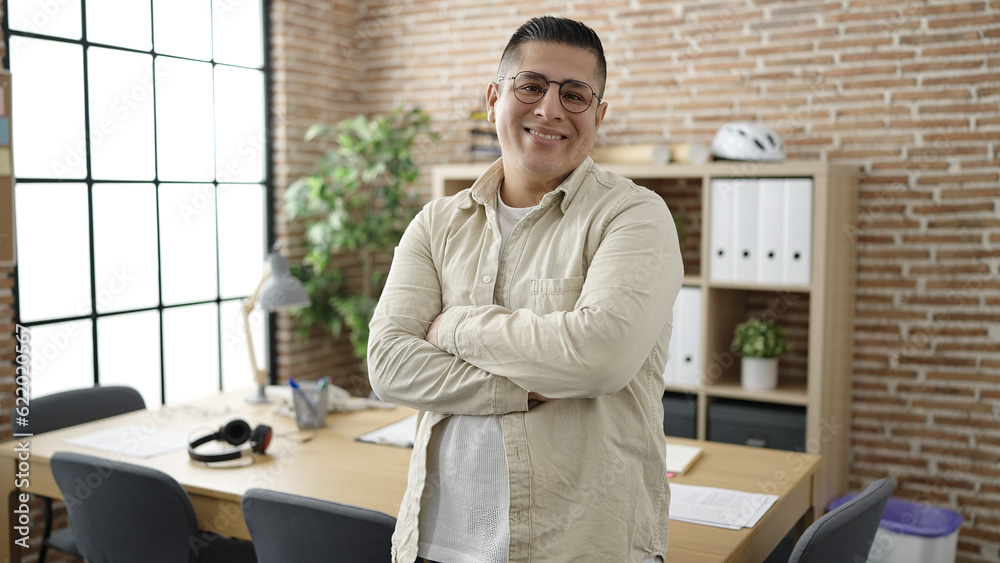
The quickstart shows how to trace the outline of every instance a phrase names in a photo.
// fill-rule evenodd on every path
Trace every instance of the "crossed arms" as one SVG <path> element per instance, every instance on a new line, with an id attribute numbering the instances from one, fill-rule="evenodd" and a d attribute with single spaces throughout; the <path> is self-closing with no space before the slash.
<path id="1" fill-rule="evenodd" d="M 676 233 L 668 211 L 659 196 L 644 190 L 635 192 L 591 228 L 600 230 L 600 243 L 590 259 L 584 283 L 572 310 L 534 311 L 526 307 L 512 310 L 500 306 L 468 303 L 453 304 L 442 310 L 443 284 L 458 282 L 441 278 L 441 260 L 470 258 L 446 256 L 447 245 L 442 243 L 442 233 L 434 231 L 433 206 L 424 209 L 410 225 L 396 250 L 387 283 L 372 321 L 369 343 L 369 372 L 374 391 L 385 400 L 428 411 L 455 414 L 500 414 L 528 410 L 529 393 L 555 399 L 585 398 L 618 392 L 634 378 L 671 318 L 671 308 L 683 276 Z"/>

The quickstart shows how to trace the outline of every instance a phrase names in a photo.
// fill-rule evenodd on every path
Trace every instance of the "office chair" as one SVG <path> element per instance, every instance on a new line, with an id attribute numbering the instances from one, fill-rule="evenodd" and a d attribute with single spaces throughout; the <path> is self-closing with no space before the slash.
<path id="1" fill-rule="evenodd" d="M 50 463 L 53 476 L 65 499 L 71 525 L 75 532 L 78 547 L 84 559 L 91 563 L 141 562 L 146 563 L 240 563 L 257 561 L 251 543 L 200 531 L 191 501 L 187 493 L 174 478 L 155 469 L 78 453 L 62 451 L 54 453 Z"/>
<path id="2" fill-rule="evenodd" d="M 13 432 L 35 435 L 138 410 L 145 410 L 145 403 L 140 393 L 131 387 L 121 386 L 99 386 L 66 391 L 32 399 L 30 403 L 30 415 L 26 426 L 18 425 L 18 417 L 12 417 Z M 78 550 L 72 528 L 68 527 L 52 532 L 53 509 L 51 497 L 39 497 L 43 499 L 44 518 L 43 537 L 38 556 L 38 563 L 44 563 L 49 548 L 54 549 L 78 557 L 82 557 Z"/>
<path id="3" fill-rule="evenodd" d="M 866 561 L 871 548 L 888 500 L 894 488 L 894 482 L 887 477 L 876 481 L 856 497 L 824 515 L 810 525 L 796 543 L 788 563 L 840 563 L 858 561 Z"/>
<path id="4" fill-rule="evenodd" d="M 338 561 L 350 563 L 378 563 L 390 561 L 391 541 L 396 519 L 384 513 L 354 506 L 262 489 L 249 489 L 242 498 L 243 516 L 251 535 L 260 563 L 281 563 L 313 561 Z"/>

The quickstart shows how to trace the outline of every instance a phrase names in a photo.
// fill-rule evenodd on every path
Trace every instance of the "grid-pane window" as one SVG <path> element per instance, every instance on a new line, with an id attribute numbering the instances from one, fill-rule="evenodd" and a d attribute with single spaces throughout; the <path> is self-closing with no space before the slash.
<path id="1" fill-rule="evenodd" d="M 138 388 L 150 405 L 188 400 L 229 388 L 253 385 L 240 306 L 259 280 L 266 249 L 267 186 L 266 81 L 263 0 L 72 0 L 6 0 L 8 61 L 13 78 L 12 126 L 17 254 L 18 322 L 33 329 L 33 393 L 39 395 L 94 384 L 125 384 Z M 265 320 L 256 312 L 249 323 L 262 365 Z"/>

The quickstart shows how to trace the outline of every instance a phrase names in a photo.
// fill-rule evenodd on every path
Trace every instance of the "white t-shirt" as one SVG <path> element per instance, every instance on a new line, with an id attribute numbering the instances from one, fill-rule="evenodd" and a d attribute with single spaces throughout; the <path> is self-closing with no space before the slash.
<path id="1" fill-rule="evenodd" d="M 428 448 L 427 473 L 419 523 L 419 556 L 435 561 L 473 561 L 485 563 L 506 563 L 509 544 L 509 489 L 507 464 L 503 441 L 500 415 L 477 416 L 471 415 L 453 415 L 435 426 Z M 497 193 L 497 224 L 502 240 L 500 252 L 502 256 L 511 232 L 518 222 L 534 208 L 512 208 L 503 203 Z"/>

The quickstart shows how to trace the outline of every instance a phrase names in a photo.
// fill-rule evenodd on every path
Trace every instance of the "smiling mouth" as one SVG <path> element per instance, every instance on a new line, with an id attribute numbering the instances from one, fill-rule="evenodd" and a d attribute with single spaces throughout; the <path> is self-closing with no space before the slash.
<path id="1" fill-rule="evenodd" d="M 546 135 L 532 129 L 525 129 L 531 134 L 547 140 L 560 140 L 566 137 L 560 135 Z"/>

